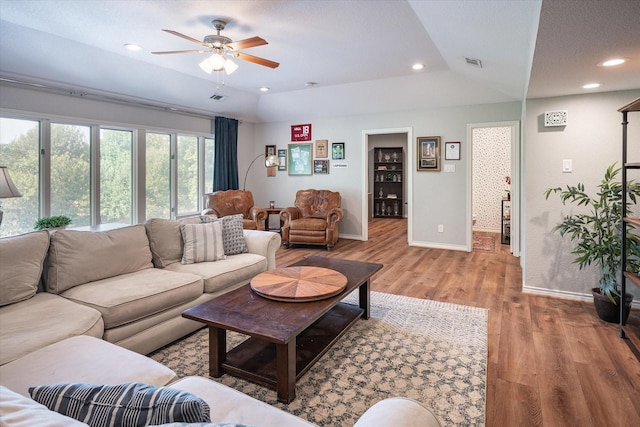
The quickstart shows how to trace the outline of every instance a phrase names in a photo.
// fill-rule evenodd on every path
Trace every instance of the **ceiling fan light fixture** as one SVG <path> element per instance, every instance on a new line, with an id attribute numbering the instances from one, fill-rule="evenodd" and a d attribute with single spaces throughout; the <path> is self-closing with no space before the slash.
<path id="1" fill-rule="evenodd" d="M 213 73 L 215 71 L 220 71 L 225 70 L 225 58 L 218 53 L 214 53 L 209 57 L 202 61 L 199 65 L 201 69 L 209 74 Z M 227 71 L 227 74 L 230 74 L 231 72 Z M 229 67 L 232 68 L 232 66 Z"/>
<path id="2" fill-rule="evenodd" d="M 225 62 L 224 63 L 224 69 L 227 75 L 229 75 L 231 74 L 238 69 L 238 65 L 232 61 L 228 59 L 225 59 L 223 58 Z"/>

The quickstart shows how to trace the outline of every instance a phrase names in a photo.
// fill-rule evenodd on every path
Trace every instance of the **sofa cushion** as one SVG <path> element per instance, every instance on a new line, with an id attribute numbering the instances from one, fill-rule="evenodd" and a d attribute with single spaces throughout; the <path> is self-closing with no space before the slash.
<path id="1" fill-rule="evenodd" d="M 69 301 L 63 297 L 45 292 L 40 292 L 28 300 L 0 307 L 0 366 L 36 350 L 69 337 L 81 335 L 91 335 L 99 338 L 103 337 L 104 325 L 100 312 L 88 307 Z"/>
<path id="2" fill-rule="evenodd" d="M 181 274 L 160 269 L 150 268 L 139 271 L 84 284 L 67 290 L 61 296 L 93 308 L 99 311 L 102 315 L 106 329 L 118 326 L 144 318 L 197 298 L 203 293 L 203 282 L 200 277 L 192 274 Z"/>
<path id="3" fill-rule="evenodd" d="M 201 216 L 202 222 L 222 222 L 222 232 L 224 244 L 224 250 L 226 255 L 232 255 L 249 252 L 248 250 L 244 236 L 243 229 L 243 216 L 240 214 L 226 216 L 221 218 L 217 218 L 206 215 Z"/>
<path id="4" fill-rule="evenodd" d="M 222 232 L 222 224 L 219 222 L 211 222 L 203 224 L 181 224 L 180 227 L 184 243 L 183 254 L 181 264 L 190 264 L 208 261 L 216 261 L 225 259 Z"/>
<path id="5" fill-rule="evenodd" d="M 29 389 L 32 398 L 52 410 L 96 427 L 111 425 L 122 427 L 133 427 L 174 422 L 210 422 L 209 407 L 204 400 L 190 393 L 166 387 L 155 387 L 149 384 L 135 383 L 125 383 L 115 385 L 65 384 L 36 386 Z"/>
<path id="6" fill-rule="evenodd" d="M 49 233 L 45 231 L 39 231 L 13 237 L 0 238 L 0 306 L 2 306 L 31 298 L 36 294 L 43 269 L 43 264 L 49 245 Z"/>
<path id="7" fill-rule="evenodd" d="M 153 267 L 151 254 L 145 229 L 141 224 L 102 232 L 94 232 L 71 230 L 59 230 L 52 233 L 49 251 L 49 265 L 47 279 L 47 291 L 55 293 L 61 293 L 75 286 L 111 277 L 134 272 Z"/>
<path id="8" fill-rule="evenodd" d="M 49 410 L 47 407 L 0 384 L 0 425 L 4 426 L 19 427 L 47 426 L 64 427 L 87 426 L 85 424 L 73 419 Z"/>
<path id="9" fill-rule="evenodd" d="M 250 253 L 227 256 L 225 260 L 220 262 L 208 262 L 185 265 L 179 263 L 171 264 L 166 270 L 195 274 L 203 278 L 204 282 L 204 293 L 216 293 L 225 290 L 230 290 L 238 285 L 248 283 L 256 275 L 267 270 L 268 265 L 267 260 L 264 256 Z"/>
<path id="10" fill-rule="evenodd" d="M 169 265 L 181 261 L 183 253 L 183 241 L 180 229 L 180 224 L 201 223 L 199 217 L 192 217 L 181 220 L 171 220 L 159 218 L 154 218 L 150 219 L 145 222 L 145 227 L 153 259 L 153 264 L 158 268 L 164 268 Z"/>
<path id="11" fill-rule="evenodd" d="M 185 377 L 168 386 L 170 387 L 190 392 L 200 397 L 209 404 L 211 418 L 217 422 L 242 423 L 264 427 L 309 427 L 314 425 L 311 423 L 266 403 L 253 398 L 241 392 L 215 381 L 201 377 Z"/>
<path id="12" fill-rule="evenodd" d="M 175 372 L 150 358 L 95 337 L 83 335 L 65 339 L 41 348 L 7 364 L 0 366 L 0 377 L 3 384 L 18 393 L 29 397 L 28 388 L 35 385 L 56 384 L 65 382 L 103 384 L 115 384 L 127 382 L 142 382 L 160 387 L 177 379 Z"/>

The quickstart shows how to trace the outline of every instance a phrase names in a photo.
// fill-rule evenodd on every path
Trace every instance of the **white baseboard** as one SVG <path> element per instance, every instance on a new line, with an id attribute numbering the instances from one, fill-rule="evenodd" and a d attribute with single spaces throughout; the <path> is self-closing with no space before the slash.
<path id="1" fill-rule="evenodd" d="M 522 291 L 524 293 L 547 296 L 558 298 L 591 302 L 593 301 L 593 295 L 589 294 L 574 292 L 559 290 L 554 290 L 543 288 L 531 287 L 523 286 Z M 640 308 L 640 301 L 633 300 L 632 303 L 632 308 Z"/>
<path id="2" fill-rule="evenodd" d="M 413 246 L 420 247 L 436 249 L 452 250 L 461 251 L 467 251 L 467 246 L 445 244 L 429 242 L 418 242 L 414 241 L 409 243 L 409 246 Z"/>

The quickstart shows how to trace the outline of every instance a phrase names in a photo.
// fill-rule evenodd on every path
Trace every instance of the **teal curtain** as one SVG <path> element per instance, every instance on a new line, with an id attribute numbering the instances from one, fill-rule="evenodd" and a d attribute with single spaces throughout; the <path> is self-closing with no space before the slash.
<path id="1" fill-rule="evenodd" d="M 238 169 L 237 146 L 238 120 L 217 116 L 216 115 L 214 128 L 215 148 L 213 191 L 220 191 L 232 189 L 238 189 Z"/>

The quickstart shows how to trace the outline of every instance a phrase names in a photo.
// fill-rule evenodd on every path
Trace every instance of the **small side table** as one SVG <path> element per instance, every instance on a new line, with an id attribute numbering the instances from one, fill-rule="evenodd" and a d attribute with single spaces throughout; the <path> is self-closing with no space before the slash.
<path id="1" fill-rule="evenodd" d="M 271 215 L 278 215 L 278 217 L 280 213 L 283 208 L 278 208 L 276 207 L 272 208 L 268 207 L 266 208 L 265 208 L 267 212 L 267 217 L 265 221 L 265 230 L 272 231 L 274 231 L 280 233 L 283 224 L 280 218 L 278 222 L 280 227 L 271 229 L 270 226 L 269 219 Z"/>

